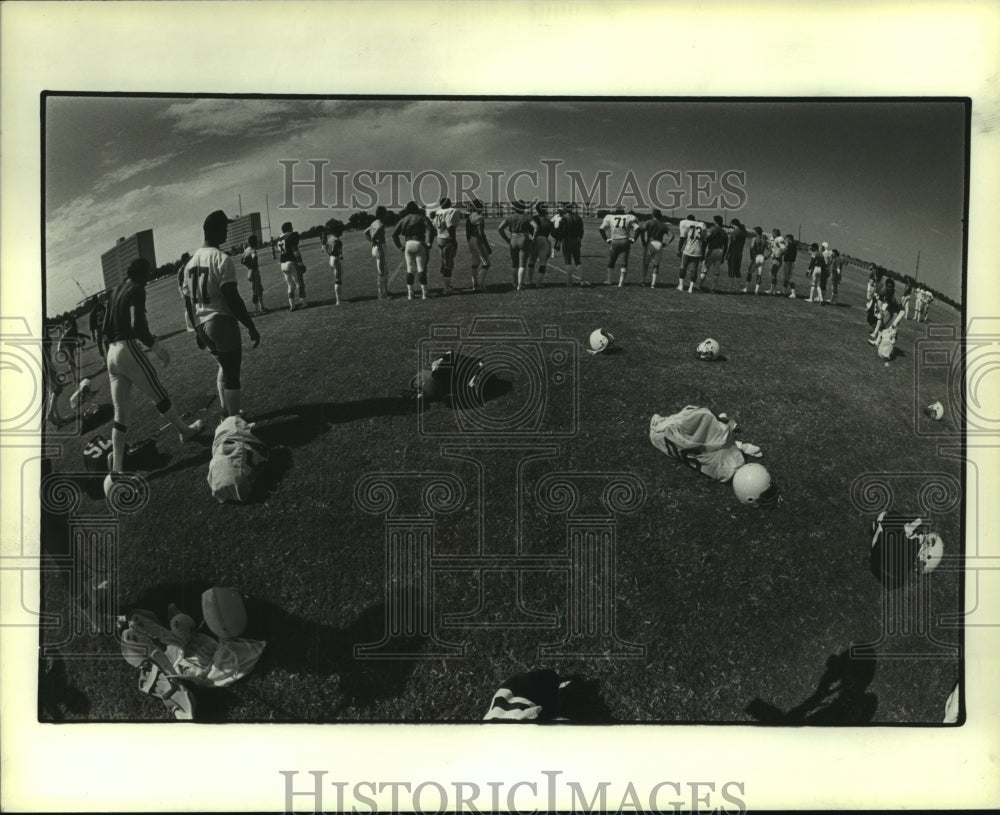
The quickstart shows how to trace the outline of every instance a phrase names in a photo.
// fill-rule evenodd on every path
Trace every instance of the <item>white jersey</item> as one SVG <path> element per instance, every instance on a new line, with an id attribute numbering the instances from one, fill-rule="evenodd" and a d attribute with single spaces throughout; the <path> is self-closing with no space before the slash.
<path id="1" fill-rule="evenodd" d="M 203 246 L 194 252 L 184 269 L 182 289 L 185 296 L 190 297 L 199 323 L 204 323 L 217 315 L 234 316 L 222 292 L 222 285 L 237 282 L 235 267 L 231 258 L 217 247 Z"/>
<path id="2" fill-rule="evenodd" d="M 679 412 L 668 416 L 653 415 L 650 424 L 650 441 L 658 449 L 706 475 L 720 481 L 728 481 L 745 461 L 743 454 L 735 445 L 733 424 L 719 420 L 708 408 L 689 405 Z"/>
<path id="3" fill-rule="evenodd" d="M 618 214 L 610 213 L 606 215 L 601 224 L 600 229 L 603 233 L 608 234 L 611 240 L 634 239 L 636 229 L 638 221 L 635 215 L 630 213 Z"/>

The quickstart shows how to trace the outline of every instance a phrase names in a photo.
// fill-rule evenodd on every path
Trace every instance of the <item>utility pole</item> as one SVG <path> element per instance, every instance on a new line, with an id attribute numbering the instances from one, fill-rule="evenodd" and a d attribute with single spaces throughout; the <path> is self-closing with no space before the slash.
<path id="1" fill-rule="evenodd" d="M 915 270 L 914 275 L 914 280 L 916 281 L 918 280 L 919 268 L 920 256 L 920 252 L 918 249 L 918 253 L 917 257 Z"/>
<path id="2" fill-rule="evenodd" d="M 267 224 L 269 235 L 269 241 L 273 240 L 273 235 L 271 229 L 269 202 L 267 193 L 265 193 L 265 198 L 267 214 Z"/>
<path id="3" fill-rule="evenodd" d="M 243 213 L 242 212 L 242 207 L 241 194 L 238 194 L 238 205 L 240 217 L 242 218 Z"/>

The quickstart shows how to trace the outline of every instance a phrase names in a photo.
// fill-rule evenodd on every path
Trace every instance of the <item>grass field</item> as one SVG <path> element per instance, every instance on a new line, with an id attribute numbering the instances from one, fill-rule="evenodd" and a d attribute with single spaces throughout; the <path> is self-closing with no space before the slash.
<path id="1" fill-rule="evenodd" d="M 269 640 L 256 672 L 227 691 L 198 692 L 203 719 L 233 721 L 477 721 L 503 679 L 542 666 L 595 679 L 613 719 L 626 722 L 753 722 L 747 706 L 756 699 L 787 712 L 814 695 L 829 658 L 856 644 L 878 641 L 883 628 L 883 588 L 868 570 L 870 520 L 851 500 L 851 485 L 860 474 L 944 472 L 960 478 L 960 461 L 937 456 L 936 441 L 914 434 L 915 344 L 925 327 L 904 321 L 899 335 L 900 358 L 886 368 L 866 341 L 863 272 L 847 268 L 838 308 L 785 298 L 677 293 L 673 246 L 667 250 L 659 290 L 638 287 L 640 257 L 632 257 L 627 287 L 555 287 L 511 293 L 509 264 L 497 238 L 488 292 L 406 301 L 401 270 L 391 280 L 392 301 L 376 302 L 373 263 L 360 233 L 345 234 L 343 305 L 334 307 L 332 278 L 317 240 L 303 243 L 310 308 L 288 314 L 282 275 L 266 250 L 260 256 L 269 313 L 257 319 L 262 344 L 244 348 L 243 404 L 274 453 L 258 500 L 246 505 L 218 505 L 206 486 L 209 446 L 181 445 L 172 432 L 158 436 L 161 466 L 147 473 L 152 499 L 141 512 L 121 517 L 117 586 L 119 610 L 148 607 L 164 618 L 170 600 L 200 620 L 199 592 L 209 585 L 235 585 L 248 599 L 251 635 Z M 477 627 L 442 628 L 441 638 L 467 645 L 462 658 L 356 659 L 354 645 L 380 640 L 385 622 L 385 550 L 382 518 L 359 509 L 354 484 L 371 472 L 451 472 L 468 486 L 460 508 L 437 519 L 436 554 L 473 554 L 480 534 L 493 551 L 512 551 L 520 528 L 522 554 L 566 554 L 563 518 L 542 514 L 532 496 L 539 479 L 555 471 L 630 472 L 646 485 L 643 507 L 617 518 L 615 606 L 617 636 L 645 648 L 642 659 L 540 657 L 539 645 L 560 639 L 568 613 L 566 575 L 552 570 L 527 573 L 520 584 L 486 581 L 470 570 L 436 573 L 434 618 L 475 611 L 482 590 L 519 590 L 522 607 L 557 619 L 556 629 Z M 415 404 L 401 395 L 418 366 L 417 347 L 436 325 L 457 324 L 466 332 L 477 314 L 521 317 L 537 338 L 548 324 L 579 343 L 576 404 L 555 405 L 550 421 L 566 425 L 575 409 L 579 428 L 552 457 L 525 462 L 520 483 L 509 450 L 479 451 L 489 476 L 480 496 L 470 461 L 441 455 L 442 440 L 420 434 Z M 688 470 L 652 447 L 647 434 L 651 414 L 675 412 L 687 404 L 706 405 L 739 420 L 742 438 L 758 445 L 785 498 L 776 509 L 756 510 L 738 504 L 730 488 Z M 959 659 L 888 658 L 907 646 L 920 650 L 924 632 L 897 633 L 875 649 L 881 658 L 853 666 L 840 683 L 846 722 L 937 723 L 959 672 Z M 40 682 L 40 716 L 45 719 L 156 720 L 166 717 L 162 705 L 136 691 L 137 672 L 121 659 L 113 636 L 85 636 L 82 641 L 107 659 L 50 659 Z M 179 409 L 218 423 L 214 362 L 185 331 L 175 283 L 161 280 L 148 288 L 149 322 L 173 356 L 162 377 Z M 929 580 L 935 639 L 958 643 L 961 631 L 936 625 L 936 615 L 959 609 L 959 575 L 938 571 Z M 66 577 L 47 573 L 43 581 L 43 610 L 63 612 L 72 602 Z M 603 282 L 606 253 L 589 221 L 583 261 L 589 281 Z M 43 546 L 50 557 L 70 547 L 66 516 L 44 517 Z M 137 397 L 129 440 L 151 436 L 162 423 L 154 407 Z M 604 326 L 618 338 L 618 353 L 589 356 L 582 344 L 592 329 Z M 87 432 L 63 442 L 53 471 L 77 472 Z M 86 349 L 84 372 L 99 389 L 98 402 L 110 403 L 107 380 L 94 349 Z M 498 416 L 516 408 L 523 384 L 515 376 L 490 407 Z M 959 512 L 934 518 L 953 554 L 960 542 Z M 432 404 L 424 419 L 431 430 L 454 426 L 455 416 L 446 404 Z M 708 335 L 722 343 L 723 361 L 697 361 L 693 348 Z M 930 319 L 959 326 L 959 314 L 935 302 Z M 455 283 L 468 287 L 468 255 L 460 246 Z M 921 372 L 921 386 L 938 381 L 943 399 L 947 372 Z M 43 630 L 42 642 L 58 642 L 68 634 L 64 625 Z M 107 513 L 105 501 L 85 499 L 80 514 Z M 431 291 L 440 291 L 437 250 L 431 258 Z M 877 699 L 865 714 L 849 711 L 861 696 Z M 800 293 L 806 294 L 804 255 L 795 271 Z M 917 506 L 901 489 L 900 510 Z M 550 266 L 549 279 L 561 284 L 565 277 Z M 402 259 L 390 246 L 390 270 Z M 458 434 L 449 445 L 472 443 Z"/>

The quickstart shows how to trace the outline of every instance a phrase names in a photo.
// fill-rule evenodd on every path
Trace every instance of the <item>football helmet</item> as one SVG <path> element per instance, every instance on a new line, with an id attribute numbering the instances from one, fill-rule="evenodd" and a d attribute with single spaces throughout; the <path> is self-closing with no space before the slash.
<path id="1" fill-rule="evenodd" d="M 732 480 L 734 491 L 738 500 L 745 504 L 759 504 L 766 505 L 777 503 L 780 499 L 780 493 L 778 487 L 772 480 L 766 468 L 760 464 L 754 463 L 747 463 L 738 468 Z"/>
<path id="2" fill-rule="evenodd" d="M 944 542 L 939 533 L 931 532 L 918 537 L 920 542 L 915 565 L 917 572 L 921 574 L 927 574 L 935 570 L 940 563 L 944 553 Z"/>
<path id="3" fill-rule="evenodd" d="M 697 346 L 696 353 L 699 359 L 706 360 L 714 360 L 718 358 L 721 351 L 720 345 L 715 339 L 707 338 Z"/>
<path id="4" fill-rule="evenodd" d="M 940 401 L 936 401 L 925 408 L 924 413 L 930 418 L 936 421 L 940 421 L 944 415 L 944 407 Z"/>
<path id="5" fill-rule="evenodd" d="M 594 330 L 590 335 L 588 341 L 590 353 L 598 353 L 606 350 L 614 343 L 614 336 L 602 328 Z"/>

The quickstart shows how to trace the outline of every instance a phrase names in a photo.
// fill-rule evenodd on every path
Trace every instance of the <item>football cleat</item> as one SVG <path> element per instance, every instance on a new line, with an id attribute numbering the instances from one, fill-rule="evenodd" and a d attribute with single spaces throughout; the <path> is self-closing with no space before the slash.
<path id="1" fill-rule="evenodd" d="M 600 328 L 593 331 L 590 335 L 588 341 L 590 353 L 595 354 L 606 350 L 614 343 L 614 336 L 604 329 Z"/>
<path id="2" fill-rule="evenodd" d="M 772 480 L 766 468 L 756 463 L 748 463 L 738 468 L 732 480 L 734 492 L 739 501 L 745 504 L 762 505 L 768 505 L 776 503 L 781 500 L 778 487 Z"/>
<path id="3" fill-rule="evenodd" d="M 930 418 L 936 421 L 940 421 L 944 415 L 944 407 L 940 401 L 936 401 L 925 408 L 924 413 Z"/>
<path id="4" fill-rule="evenodd" d="M 707 338 L 700 343 L 696 349 L 696 353 L 699 359 L 706 360 L 714 360 L 719 357 L 721 350 L 720 344 L 715 340 L 711 338 Z"/>

